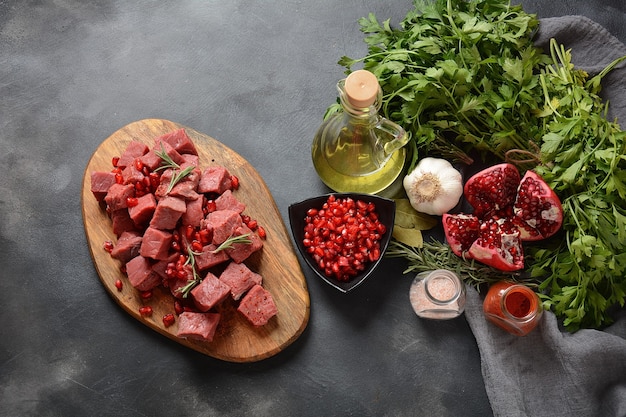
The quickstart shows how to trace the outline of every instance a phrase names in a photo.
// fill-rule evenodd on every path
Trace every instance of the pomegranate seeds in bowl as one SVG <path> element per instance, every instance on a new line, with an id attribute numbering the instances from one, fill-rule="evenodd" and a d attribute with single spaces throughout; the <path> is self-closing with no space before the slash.
<path id="1" fill-rule="evenodd" d="M 289 206 L 289 218 L 296 245 L 307 263 L 322 279 L 341 292 L 347 292 L 355 288 L 371 275 L 381 260 L 391 238 L 395 216 L 395 202 L 375 195 L 352 193 L 333 193 L 312 198 Z"/>

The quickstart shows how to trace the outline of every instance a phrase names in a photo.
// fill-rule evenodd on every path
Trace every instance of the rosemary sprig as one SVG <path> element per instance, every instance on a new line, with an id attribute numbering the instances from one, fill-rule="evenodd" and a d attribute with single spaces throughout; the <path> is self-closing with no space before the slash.
<path id="1" fill-rule="evenodd" d="M 404 272 L 405 274 L 413 272 L 417 273 L 429 271 L 437 269 L 445 269 L 453 271 L 467 283 L 479 289 L 480 285 L 493 283 L 505 279 L 509 279 L 515 281 L 523 281 L 523 278 L 520 273 L 507 273 L 479 263 L 473 260 L 464 259 L 454 254 L 448 245 L 433 238 L 431 242 L 424 242 L 423 247 L 419 248 L 409 246 L 394 240 L 391 241 L 387 250 L 385 256 L 391 258 L 404 258 L 408 261 L 408 265 Z M 535 284 L 524 281 L 525 285 L 536 286 Z"/>
<path id="2" fill-rule="evenodd" d="M 250 233 L 240 235 L 236 236 L 232 236 L 227 239 L 214 250 L 211 252 L 215 254 L 223 250 L 232 248 L 234 244 L 239 243 L 251 244 L 253 242 L 249 239 Z"/>
<path id="3" fill-rule="evenodd" d="M 180 170 L 180 165 L 175 162 L 167 153 L 164 148 L 163 144 L 161 142 L 161 151 L 155 151 L 156 155 L 162 159 L 163 163 L 159 167 L 154 170 L 156 172 L 160 170 L 170 169 L 171 168 L 174 172 L 169 185 L 167 189 L 166 193 L 168 193 L 172 190 L 175 185 L 192 172 L 195 166 L 189 166 L 182 170 Z"/>
<path id="4" fill-rule="evenodd" d="M 201 282 L 202 280 L 197 272 L 195 265 L 195 256 L 200 254 L 195 252 L 188 246 L 187 248 L 188 256 L 187 260 L 184 265 L 190 265 L 191 267 L 193 278 L 188 280 L 186 285 L 176 290 L 181 293 L 183 298 L 187 298 L 191 290 Z"/>

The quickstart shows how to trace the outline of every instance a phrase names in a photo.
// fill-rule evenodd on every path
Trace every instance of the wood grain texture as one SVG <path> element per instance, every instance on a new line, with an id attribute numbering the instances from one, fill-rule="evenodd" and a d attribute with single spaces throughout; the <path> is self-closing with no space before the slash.
<path id="1" fill-rule="evenodd" d="M 102 284 L 123 309 L 142 323 L 165 336 L 181 344 L 212 357 L 231 362 L 254 362 L 270 357 L 282 351 L 300 336 L 308 323 L 310 311 L 310 300 L 306 282 L 287 230 L 279 211 L 267 186 L 259 174 L 243 157 L 213 138 L 173 122 L 159 119 L 147 119 L 132 123 L 115 132 L 96 149 L 85 170 L 81 197 L 85 231 L 93 260 Z M 255 328 L 237 311 L 235 302 L 229 299 L 220 308 L 222 318 L 212 343 L 176 338 L 177 323 L 167 328 L 162 323 L 163 315 L 174 312 L 174 300 L 168 291 L 159 288 L 155 290 L 152 299 L 145 301 L 141 299 L 139 292 L 132 287 L 120 269 L 121 264 L 110 256 L 103 248 L 103 243 L 109 240 L 115 242 L 111 221 L 103 208 L 92 195 L 90 175 L 92 171 L 108 171 L 112 169 L 112 158 L 121 154 L 131 140 L 138 140 L 152 146 L 156 137 L 183 127 L 198 149 L 201 170 L 210 165 L 221 165 L 240 178 L 240 189 L 234 192 L 238 199 L 246 204 L 245 214 L 257 220 L 267 230 L 267 237 L 262 250 L 249 258 L 245 263 L 253 270 L 263 276 L 263 285 L 272 295 L 279 311 L 266 326 Z M 153 317 L 143 318 L 138 311 L 142 305 L 151 305 L 154 311 Z M 125 284 L 120 292 L 115 286 L 116 279 L 122 279 Z"/>

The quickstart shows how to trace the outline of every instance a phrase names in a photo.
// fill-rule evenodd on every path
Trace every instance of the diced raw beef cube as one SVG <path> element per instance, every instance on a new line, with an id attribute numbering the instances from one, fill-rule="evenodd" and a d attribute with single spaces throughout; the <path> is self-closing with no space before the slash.
<path id="1" fill-rule="evenodd" d="M 156 142 L 164 141 L 168 143 L 181 154 L 189 154 L 198 155 L 197 151 L 190 137 L 186 133 L 185 129 L 182 128 L 175 131 L 168 133 L 156 138 Z"/>
<path id="2" fill-rule="evenodd" d="M 220 264 L 229 260 L 229 256 L 223 250 L 216 253 L 212 253 L 217 249 L 217 245 L 211 244 L 210 245 L 204 246 L 202 252 L 194 257 L 196 267 L 201 271 L 212 267 Z"/>
<path id="3" fill-rule="evenodd" d="M 125 185 L 114 183 L 109 189 L 105 197 L 105 201 L 108 206 L 111 210 L 117 210 L 127 208 L 127 199 L 130 197 L 134 197 L 135 193 L 135 189 L 133 185 L 129 184 Z"/>
<path id="4" fill-rule="evenodd" d="M 124 184 L 133 184 L 133 185 L 137 182 L 142 182 L 145 176 L 142 171 L 137 170 L 134 162 L 129 165 L 122 171 L 122 175 L 124 180 Z"/>
<path id="5" fill-rule="evenodd" d="M 222 302 L 230 293 L 230 287 L 221 281 L 213 274 L 209 272 L 203 280 L 196 287 L 191 290 L 191 294 L 195 305 L 200 311 L 205 312 L 211 309 Z"/>
<path id="6" fill-rule="evenodd" d="M 177 337 L 199 340 L 210 342 L 213 340 L 220 318 L 220 313 L 206 313 L 184 312 L 179 315 Z"/>
<path id="7" fill-rule="evenodd" d="M 169 263 L 175 263 L 179 257 L 179 253 L 172 253 L 169 257 L 163 260 L 158 261 L 152 265 L 152 269 L 164 280 L 170 279 L 166 273 L 167 267 Z"/>
<path id="8" fill-rule="evenodd" d="M 151 149 L 145 154 L 140 158 L 140 160 L 144 166 L 148 167 L 152 171 L 153 171 L 163 164 L 162 158 L 155 153 L 154 148 Z"/>
<path id="9" fill-rule="evenodd" d="M 168 195 L 180 197 L 190 200 L 199 198 L 199 194 L 197 193 L 197 189 L 200 178 L 200 170 L 194 169 L 193 171 L 175 185 Z"/>
<path id="10" fill-rule="evenodd" d="M 186 210 L 186 204 L 184 200 L 176 197 L 168 196 L 159 200 L 150 223 L 150 227 L 151 227 L 163 230 L 167 230 L 174 229 L 178 221 Z"/>
<path id="11" fill-rule="evenodd" d="M 230 262 L 218 279 L 225 283 L 231 288 L 231 295 L 234 300 L 239 300 L 243 294 L 255 285 L 259 285 L 262 283 L 262 279 L 261 275 L 250 270 L 245 264 L 242 263 Z"/>
<path id="12" fill-rule="evenodd" d="M 240 213 L 244 211 L 246 206 L 236 198 L 233 194 L 231 190 L 227 190 L 219 196 L 215 201 L 217 210 L 231 210 Z"/>
<path id="13" fill-rule="evenodd" d="M 199 227 L 201 224 L 204 217 L 203 207 L 205 200 L 203 196 L 199 195 L 198 199 L 192 200 L 186 200 L 186 210 L 182 217 L 182 224 L 186 226 L 186 225 L 190 225 L 194 227 Z"/>
<path id="14" fill-rule="evenodd" d="M 211 166 L 206 168 L 202 174 L 198 187 L 198 191 L 202 193 L 214 193 L 221 194 L 228 190 L 230 190 L 232 186 L 231 176 L 227 169 L 221 166 Z"/>
<path id="15" fill-rule="evenodd" d="M 266 324 L 269 320 L 269 319 L 277 314 L 277 308 L 271 295 L 271 294 L 260 285 L 254 285 L 242 299 L 237 310 L 245 316 L 247 320 L 255 326 L 261 326 Z"/>
<path id="16" fill-rule="evenodd" d="M 185 297 L 183 293 L 182 290 L 190 281 L 186 278 L 181 279 L 175 278 L 177 279 L 167 279 L 167 285 L 173 297 L 181 299 Z"/>
<path id="17" fill-rule="evenodd" d="M 259 250 L 263 247 L 263 242 L 260 237 L 249 229 L 246 225 L 241 225 L 235 232 L 233 236 L 238 236 L 248 234 L 248 238 L 252 243 L 234 243 L 231 248 L 225 249 L 226 252 L 233 261 L 240 263 L 247 259 L 251 254 Z"/>
<path id="18" fill-rule="evenodd" d="M 162 172 L 160 178 L 160 183 L 155 192 L 155 196 L 158 200 L 167 196 L 170 183 L 172 179 L 174 172 L 172 169 L 167 169 Z"/>
<path id="19" fill-rule="evenodd" d="M 137 205 L 128 208 L 129 214 L 134 223 L 138 226 L 144 225 L 153 215 L 156 208 L 157 204 L 156 200 L 153 194 L 149 193 L 137 198 Z"/>
<path id="20" fill-rule="evenodd" d="M 199 165 L 199 156 L 197 155 L 186 153 L 181 153 L 181 155 L 184 161 L 180 166 L 184 168 L 184 167 L 191 166 L 198 167 Z"/>
<path id="21" fill-rule="evenodd" d="M 131 141 L 125 150 L 120 157 L 118 161 L 117 166 L 122 168 L 133 164 L 134 160 L 139 157 L 145 154 L 149 149 L 147 145 L 141 142 L 137 141 Z"/>
<path id="22" fill-rule="evenodd" d="M 142 237 L 139 232 L 131 231 L 126 231 L 121 234 L 112 250 L 110 254 L 113 258 L 118 260 L 125 264 L 132 259 L 139 255 L 139 251 L 142 241 Z"/>
<path id="23" fill-rule="evenodd" d="M 218 210 L 208 214 L 206 219 L 208 227 L 213 230 L 213 236 L 212 243 L 219 245 L 229 238 L 234 233 L 236 229 L 242 225 L 242 220 L 240 215 L 238 212 L 230 210 Z"/>
<path id="24" fill-rule="evenodd" d="M 172 161 L 179 165 L 184 162 L 184 160 L 178 151 L 174 148 L 167 142 L 157 141 L 152 149 L 158 156 L 164 153 L 172 159 Z"/>
<path id="25" fill-rule="evenodd" d="M 142 256 L 137 256 L 126 263 L 126 272 L 131 285 L 140 291 L 147 291 L 154 288 L 162 282 L 160 276 L 153 271 L 150 261 Z"/>
<path id="26" fill-rule="evenodd" d="M 151 227 L 148 227 L 144 233 L 140 250 L 140 254 L 145 257 L 157 260 L 164 260 L 168 258 L 172 239 L 172 233 Z"/>
<path id="27" fill-rule="evenodd" d="M 137 228 L 130 216 L 127 208 L 111 211 L 112 229 L 116 236 L 120 237 L 124 231 L 136 231 Z"/>
<path id="28" fill-rule="evenodd" d="M 91 173 L 91 185 L 90 189 L 97 201 L 102 202 L 108 191 L 108 190 L 112 185 L 116 183 L 115 173 L 110 172 L 105 172 L 95 171 Z"/>

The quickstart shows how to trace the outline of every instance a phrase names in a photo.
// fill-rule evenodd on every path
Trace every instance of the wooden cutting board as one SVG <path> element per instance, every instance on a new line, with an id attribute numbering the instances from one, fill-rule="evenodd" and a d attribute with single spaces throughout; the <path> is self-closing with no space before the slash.
<path id="1" fill-rule="evenodd" d="M 215 358 L 232 362 L 254 362 L 270 357 L 282 351 L 299 337 L 307 326 L 310 310 L 310 301 L 305 279 L 288 233 L 279 211 L 267 186 L 257 171 L 241 156 L 215 139 L 194 130 L 166 120 L 146 119 L 129 124 L 111 135 L 97 148 L 85 169 L 82 192 L 82 206 L 84 225 L 91 254 L 102 284 L 120 306 L 139 321 L 154 330 L 183 345 Z M 235 302 L 229 299 L 220 308 L 222 317 L 213 342 L 201 342 L 176 337 L 178 323 L 166 328 L 161 319 L 166 313 L 174 313 L 174 297 L 167 291 L 158 287 L 150 300 L 142 300 L 138 291 L 132 287 L 120 269 L 121 263 L 113 258 L 103 249 L 104 241 L 116 241 L 110 218 L 90 191 L 92 171 L 110 171 L 112 167 L 112 158 L 121 154 L 131 140 L 143 141 L 151 148 L 156 137 L 183 127 L 194 142 L 200 158 L 200 167 L 203 171 L 208 165 L 222 165 L 240 179 L 240 187 L 235 193 L 236 197 L 247 205 L 244 213 L 257 220 L 267 231 L 267 238 L 259 255 L 249 258 L 245 263 L 254 271 L 263 276 L 263 286 L 272 294 L 279 312 L 264 326 L 255 329 L 237 310 Z M 155 313 L 146 319 L 139 314 L 139 308 L 149 304 Z M 118 291 L 114 283 L 120 278 L 124 283 L 122 291 Z"/>

